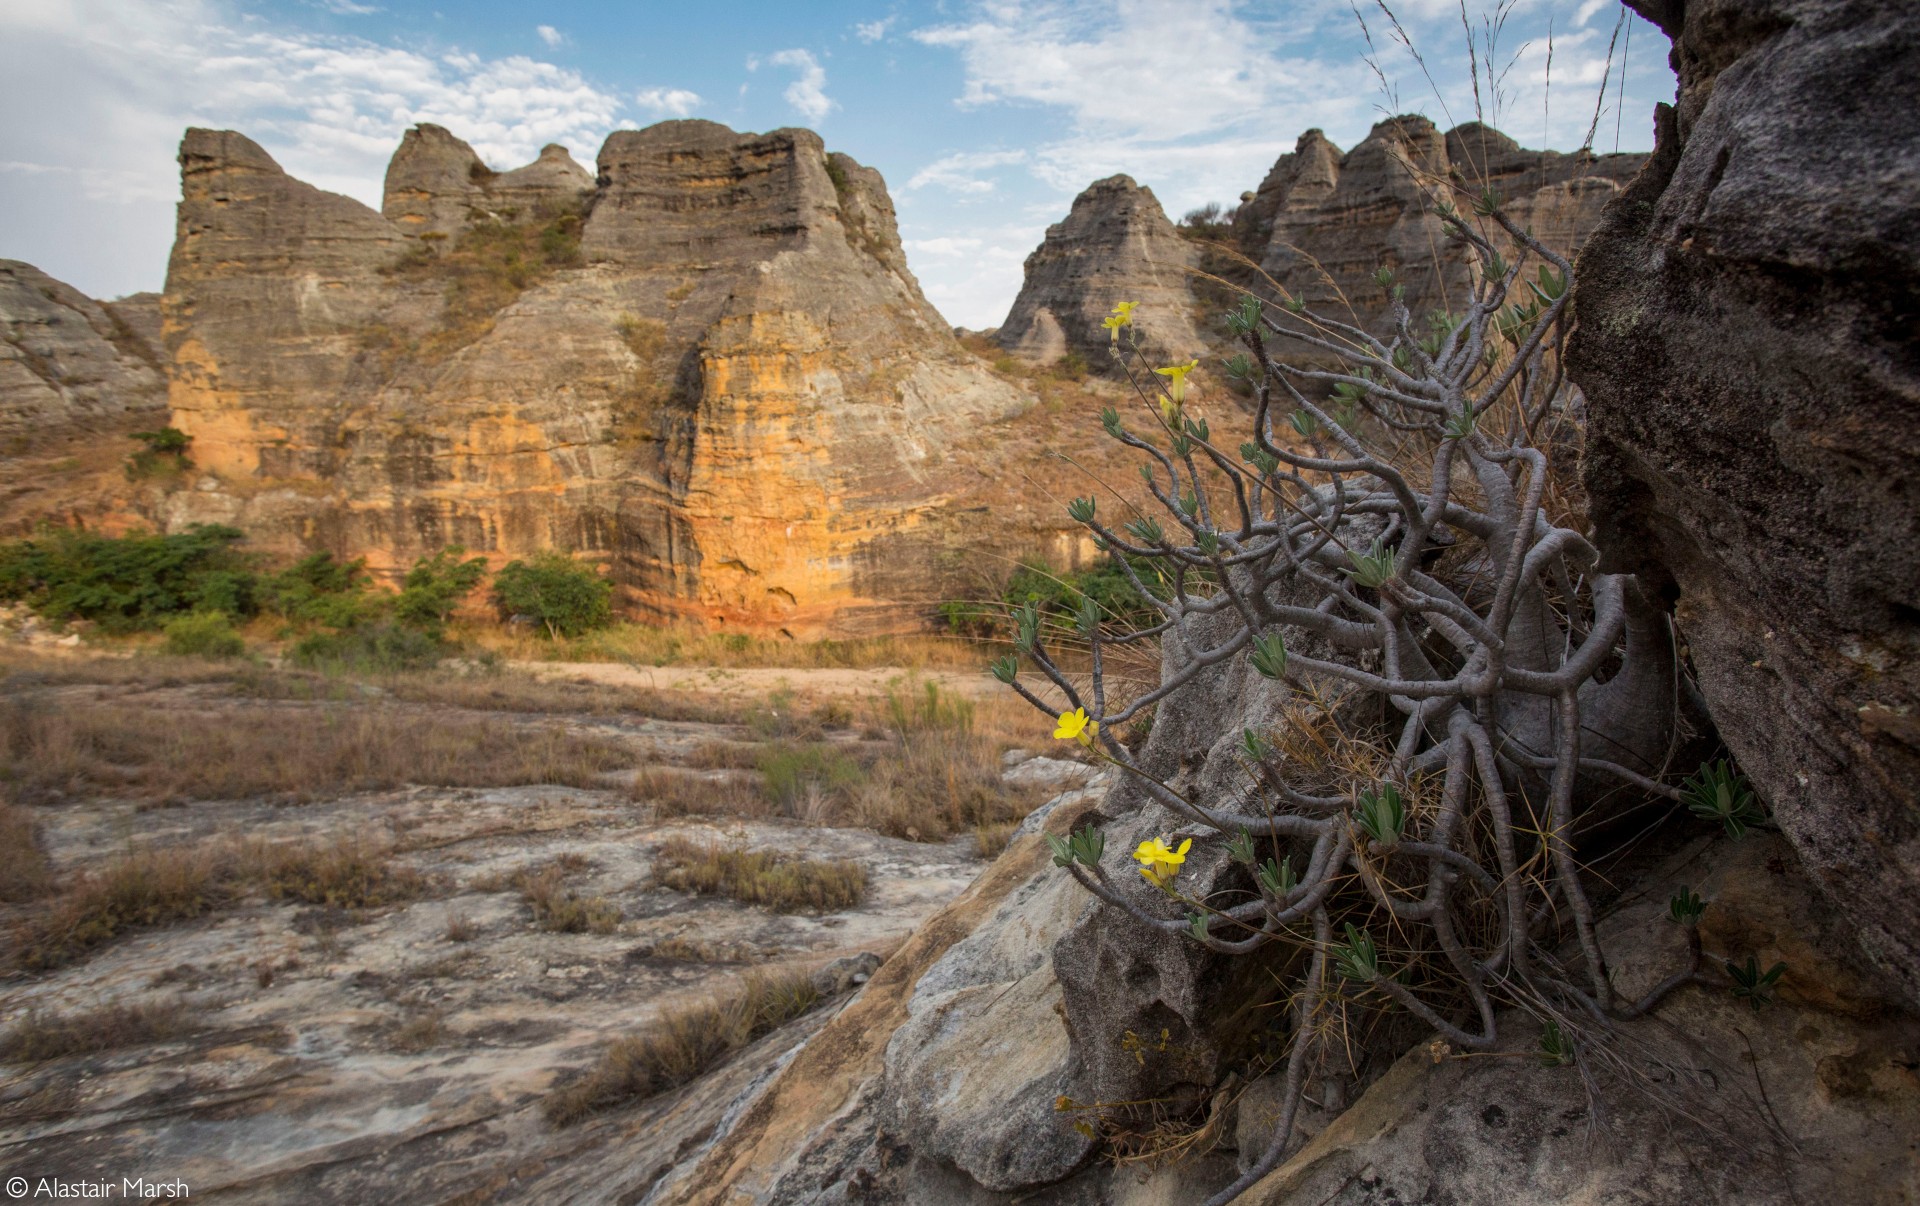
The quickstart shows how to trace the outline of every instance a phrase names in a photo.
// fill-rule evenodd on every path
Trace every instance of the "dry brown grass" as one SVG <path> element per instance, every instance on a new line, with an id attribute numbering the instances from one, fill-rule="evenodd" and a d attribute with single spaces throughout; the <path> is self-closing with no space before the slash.
<path id="1" fill-rule="evenodd" d="M 653 881 L 669 889 L 704 895 L 718 895 L 781 912 L 826 911 L 856 906 L 865 896 L 868 874 L 859 863 L 842 860 L 819 860 L 670 837 L 655 854 Z"/>
<path id="2" fill-rule="evenodd" d="M 982 859 L 991 861 L 1005 851 L 1021 822 L 1014 820 L 996 823 L 984 823 L 974 826 L 974 835 L 978 854 Z"/>
<path id="3" fill-rule="evenodd" d="M 269 795 L 296 799 L 409 784 L 476 787 L 542 784 L 593 787 L 602 773 L 632 765 L 632 756 L 610 742 L 569 734 L 558 725 L 518 726 L 491 719 L 422 715 L 380 705 L 242 708 L 216 713 L 39 698 L 30 702 L 17 698 L 0 705 L 0 754 L 22 796 L 28 800 L 82 793 L 153 799 L 231 799 Z"/>
<path id="4" fill-rule="evenodd" d="M 17 1063 L 35 1062 L 167 1041 L 192 1032 L 191 1012 L 183 1001 L 171 1000 L 114 1004 L 90 1010 L 62 1013 L 31 1011 L 0 1039 L 0 1062 Z"/>
<path id="5" fill-rule="evenodd" d="M 447 1037 L 444 1016 L 438 1009 L 426 1009 L 414 1014 L 393 1030 L 388 1039 L 388 1049 L 400 1053 L 418 1053 L 439 1045 Z"/>
<path id="6" fill-rule="evenodd" d="M 13 802 L 9 785 L 0 782 L 0 903 L 18 903 L 40 898 L 51 888 L 52 879 L 45 853 L 39 846 L 32 816 L 25 808 Z"/>
<path id="7" fill-rule="evenodd" d="M 584 1076 L 549 1093 L 543 1107 L 548 1120 L 557 1126 L 570 1125 L 596 1113 L 634 1102 L 686 1083 L 761 1036 L 814 1008 L 821 999 L 804 973 L 751 975 L 730 993 L 662 1016 L 646 1033 L 615 1040 Z"/>
<path id="8" fill-rule="evenodd" d="M 630 789 L 633 800 L 653 806 L 655 818 L 668 819 L 692 816 L 763 817 L 772 815 L 773 809 L 763 793 L 756 786 L 731 775 L 715 776 L 672 768 L 646 767 L 637 772 Z"/>
<path id="9" fill-rule="evenodd" d="M 623 917 L 619 906 L 605 897 L 597 895 L 582 896 L 566 884 L 566 869 L 556 864 L 545 867 L 524 877 L 519 886 L 523 899 L 531 908 L 536 923 L 540 928 L 551 932 L 609 934 L 617 929 Z"/>
<path id="10" fill-rule="evenodd" d="M 570 640 L 544 640 L 527 633 L 491 625 L 456 629 L 461 638 L 516 660 L 575 662 L 611 661 L 651 666 L 709 666 L 733 668 L 835 668 L 852 669 L 907 668 L 975 669 L 984 661 L 977 644 L 958 638 L 927 633 L 810 641 L 737 633 L 704 632 L 623 622 Z"/>
<path id="11" fill-rule="evenodd" d="M 57 897 L 16 923 L 12 943 L 15 960 L 24 968 L 41 971 L 68 963 L 127 931 L 176 923 L 229 906 L 254 891 L 268 898 L 347 908 L 379 907 L 413 898 L 425 887 L 419 874 L 389 863 L 386 849 L 354 836 L 329 842 L 277 844 L 256 840 L 234 840 L 142 850 L 113 860 L 99 870 L 77 876 Z"/>

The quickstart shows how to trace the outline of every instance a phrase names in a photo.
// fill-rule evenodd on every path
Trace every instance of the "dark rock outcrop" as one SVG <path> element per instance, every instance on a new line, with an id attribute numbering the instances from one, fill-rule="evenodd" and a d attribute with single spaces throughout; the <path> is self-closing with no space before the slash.
<path id="1" fill-rule="evenodd" d="M 1048 228 L 1042 244 L 1025 260 L 1023 288 L 994 338 L 1004 348 L 1029 362 L 1050 364 L 1072 352 L 1096 369 L 1108 363 L 1110 337 L 1100 323 L 1119 301 L 1141 303 L 1140 325 L 1151 350 L 1184 360 L 1202 347 L 1189 315 L 1193 305 L 1189 272 L 1200 263 L 1200 249 L 1180 236 L 1151 191 L 1123 174 L 1097 181 L 1075 198 L 1067 219 Z"/>
<path id="2" fill-rule="evenodd" d="M 1920 304 L 1920 9 L 1894 0 L 1673 0 L 1634 5 L 1671 34 L 1680 96 L 1657 116 L 1658 147 L 1648 168 L 1614 203 L 1581 257 L 1569 372 L 1587 393 L 1589 425 L 1584 475 L 1607 564 L 1666 585 L 1717 727 L 1812 873 L 1855 922 L 1866 950 L 1920 1002 L 1920 482 L 1920 361 L 1914 319 Z"/>

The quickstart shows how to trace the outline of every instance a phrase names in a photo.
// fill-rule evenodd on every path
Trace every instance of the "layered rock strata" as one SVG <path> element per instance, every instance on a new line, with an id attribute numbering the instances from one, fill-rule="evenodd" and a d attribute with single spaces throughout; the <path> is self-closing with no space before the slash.
<path id="1" fill-rule="evenodd" d="M 1108 364 L 1110 339 L 1101 321 L 1119 301 L 1133 301 L 1142 304 L 1142 328 L 1153 351 L 1169 356 L 1201 346 L 1188 314 L 1193 306 L 1191 272 L 1200 265 L 1200 248 L 1180 236 L 1152 192 L 1123 174 L 1097 181 L 1075 198 L 1067 219 L 1048 228 L 1042 244 L 1025 260 L 1023 288 L 994 338 L 1003 348 L 1032 363 L 1052 364 L 1072 352 L 1097 369 Z"/>
<path id="2" fill-rule="evenodd" d="M 391 571 L 447 543 L 460 543 L 500 560 L 555 546 L 605 561 L 631 603 L 657 614 L 810 634 L 900 623 L 900 600 L 920 597 L 942 542 L 943 444 L 1027 401 L 964 354 L 907 271 L 883 182 L 803 129 L 747 134 L 692 120 L 613 134 L 602 149 L 592 189 L 557 147 L 528 167 L 493 175 L 465 144 L 433 126 L 411 131 L 389 171 L 384 214 L 290 178 L 256 145 L 236 133 L 190 130 L 182 146 L 183 197 L 166 298 L 174 423 L 190 434 L 206 479 L 168 499 L 168 521 L 231 521 L 271 549 L 329 549 Z"/>
<path id="3" fill-rule="evenodd" d="M 1183 360 L 1227 343 L 1217 317 L 1229 295 L 1205 273 L 1273 298 L 1275 285 L 1325 314 L 1378 331 L 1386 314 L 1386 295 L 1372 279 L 1379 267 L 1393 270 L 1415 315 L 1460 303 L 1470 284 L 1469 254 L 1446 239 L 1433 203 L 1446 198 L 1463 210 L 1487 188 L 1499 194 L 1516 220 L 1558 251 L 1571 254 L 1592 233 L 1605 206 L 1645 160 L 1645 155 L 1525 150 L 1498 129 L 1473 121 L 1443 133 L 1424 117 L 1404 116 L 1382 121 L 1351 151 L 1343 152 L 1316 129 L 1307 131 L 1238 208 L 1221 239 L 1188 238 L 1169 220 L 1150 191 L 1119 175 L 1089 186 L 1026 262 L 1024 285 L 995 339 L 1010 352 L 1034 363 L 1050 363 L 1072 351 L 1097 368 L 1107 362 L 1107 337 L 1099 322 L 1117 300 L 1141 301 L 1139 318 L 1151 355 Z M 1320 353 L 1282 341 L 1279 349 L 1294 357 L 1316 358 Z"/>
<path id="4" fill-rule="evenodd" d="M 1635 3 L 1673 37 L 1679 97 L 1657 114 L 1657 149 L 1647 170 L 1613 203 L 1580 260 L 1569 370 L 1589 399 L 1585 480 L 1607 565 L 1665 584 L 1717 727 L 1812 873 L 1856 923 L 1867 950 L 1920 1002 L 1920 500 L 1920 371 L 1913 319 L 1920 305 L 1920 10 L 1889 0 L 1772 0 L 1750 3 Z"/>
<path id="5" fill-rule="evenodd" d="M 158 322 L 152 295 L 139 295 L 116 302 L 97 302 L 26 263 L 0 259 L 0 439 L 26 439 L 56 429 L 114 419 L 136 412 L 159 416 L 167 389 L 154 336 Z"/>

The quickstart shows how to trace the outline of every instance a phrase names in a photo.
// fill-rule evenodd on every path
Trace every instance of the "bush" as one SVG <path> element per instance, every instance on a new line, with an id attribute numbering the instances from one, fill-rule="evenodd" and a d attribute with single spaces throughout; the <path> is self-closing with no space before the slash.
<path id="1" fill-rule="evenodd" d="M 128 457 L 125 467 L 127 477 L 131 480 L 139 480 L 155 476 L 179 474 L 193 465 L 187 454 L 192 438 L 176 428 L 168 426 L 157 430 L 132 433 L 131 438 L 144 445 Z"/>
<path id="2" fill-rule="evenodd" d="M 245 643 L 223 612 L 207 611 L 187 614 L 168 621 L 164 627 L 164 652 L 174 656 L 194 656 L 210 658 L 233 658 L 243 656 L 246 651 Z"/>
<path id="3" fill-rule="evenodd" d="M 297 665 L 319 669 L 345 670 L 360 673 L 393 673 L 433 668 L 445 656 L 446 646 L 436 635 L 421 630 L 383 621 L 338 632 L 313 634 L 298 642 L 287 656 Z"/>
<path id="4" fill-rule="evenodd" d="M 236 528 L 197 524 L 184 533 L 165 535 L 137 533 L 115 538 L 73 529 L 50 529 L 32 538 L 0 544 L 0 598 L 25 601 L 42 615 L 57 621 L 85 619 L 112 633 L 151 629 L 183 611 L 217 610 L 243 616 L 254 610 L 254 576 L 244 557 L 234 547 L 244 536 Z"/>
<path id="5" fill-rule="evenodd" d="M 373 618 L 379 606 L 370 595 L 364 559 L 341 563 L 329 552 L 318 552 L 304 557 L 291 566 L 263 578 L 258 589 L 261 606 L 289 619 L 339 629 L 349 628 Z"/>
<path id="6" fill-rule="evenodd" d="M 503 619 L 526 615 L 542 624 L 550 638 L 574 637 L 607 624 L 611 618 L 612 585 L 590 566 L 575 561 L 564 553 L 550 551 L 534 555 L 529 561 L 512 561 L 495 575 L 493 597 Z"/>
<path id="7" fill-rule="evenodd" d="M 466 550 L 456 545 L 417 561 L 403 580 L 402 589 L 394 605 L 394 616 L 402 623 L 431 632 L 438 632 L 461 601 L 479 585 L 486 573 L 486 559 L 479 557 L 461 560 Z"/>

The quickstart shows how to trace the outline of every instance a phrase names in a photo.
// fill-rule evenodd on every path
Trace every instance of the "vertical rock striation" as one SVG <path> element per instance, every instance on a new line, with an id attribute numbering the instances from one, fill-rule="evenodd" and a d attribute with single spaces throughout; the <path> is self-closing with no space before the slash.
<path id="1" fill-rule="evenodd" d="M 364 555 L 386 572 L 453 541 L 503 559 L 557 546 L 606 562 L 632 602 L 660 614 L 804 633 L 898 624 L 903 600 L 920 597 L 935 552 L 942 443 L 1025 402 L 965 355 L 908 273 L 883 181 L 804 129 L 748 135 L 696 120 L 612 134 L 599 156 L 597 181 L 554 146 L 530 166 L 494 174 L 465 143 L 436 126 L 409 131 L 388 172 L 383 214 L 290 178 L 240 134 L 191 130 L 182 146 L 183 198 L 166 299 L 173 410 L 208 478 L 168 500 L 170 521 L 233 521 L 271 547 Z"/>
<path id="2" fill-rule="evenodd" d="M 1589 426 L 1584 474 L 1608 567 L 1666 584 L 1717 727 L 1815 876 L 1858 925 L 1866 949 L 1920 1002 L 1920 500 L 1920 369 L 1914 327 L 1920 292 L 1920 9 L 1892 0 L 1639 0 L 1633 6 L 1669 32 L 1680 87 L 1676 105 L 1660 107 L 1653 161 L 1611 207 L 1582 257 L 1569 371 L 1587 393 Z"/>
<path id="3" fill-rule="evenodd" d="M 1194 304 L 1189 273 L 1200 263 L 1199 248 L 1181 237 L 1150 189 L 1137 185 L 1129 176 L 1117 175 L 1094 182 L 1074 200 L 1067 219 L 1048 228 L 1042 244 L 1026 259 L 1023 287 L 995 338 L 1002 347 L 1029 362 L 1050 364 L 1073 352 L 1095 369 L 1108 364 L 1109 336 L 1100 323 L 1118 301 L 1141 303 L 1141 326 L 1151 348 L 1170 356 L 1196 353 L 1202 344 L 1189 316 Z"/>

